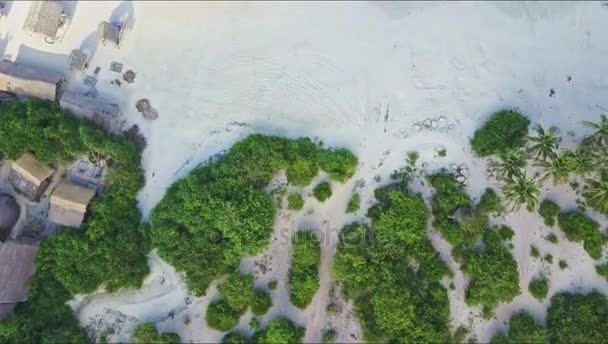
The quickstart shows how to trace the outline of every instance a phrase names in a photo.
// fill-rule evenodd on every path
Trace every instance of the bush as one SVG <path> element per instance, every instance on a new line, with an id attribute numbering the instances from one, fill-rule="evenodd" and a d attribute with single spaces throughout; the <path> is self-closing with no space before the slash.
<path id="1" fill-rule="evenodd" d="M 206 320 L 209 327 L 221 331 L 227 331 L 231 329 L 237 325 L 240 317 L 242 313 L 238 310 L 236 310 L 230 306 L 230 305 L 226 300 L 222 299 L 209 305 L 207 311 L 206 316 Z"/>
<path id="2" fill-rule="evenodd" d="M 512 239 L 514 235 L 514 231 L 509 227 L 505 225 L 503 225 L 499 227 L 498 232 L 502 240 L 507 241 L 511 240 Z"/>
<path id="3" fill-rule="evenodd" d="M 443 172 L 427 177 L 430 184 L 434 189 L 434 193 L 432 201 L 434 220 L 433 225 L 451 244 L 456 245 L 465 241 L 469 242 L 473 242 L 478 239 L 480 234 L 479 227 L 484 227 L 487 222 L 487 216 L 471 211 L 471 202 L 470 198 L 462 189 L 460 185 L 451 174 L 447 174 Z M 467 229 L 463 229 L 457 221 L 452 218 L 459 209 L 466 209 L 468 214 L 478 214 L 470 219 L 472 220 Z"/>
<path id="4" fill-rule="evenodd" d="M 549 200 L 545 199 L 540 205 L 538 210 L 539 214 L 543 217 L 545 225 L 549 227 L 553 227 L 556 223 L 557 218 L 561 210 L 559 206 L 553 202 Z"/>
<path id="5" fill-rule="evenodd" d="M 252 310 L 253 314 L 258 315 L 262 315 L 266 314 L 272 305 L 272 300 L 269 293 L 266 291 L 257 289 L 254 293 L 252 303 Z"/>
<path id="6" fill-rule="evenodd" d="M 177 344 L 181 343 L 181 339 L 177 333 L 159 333 L 156 329 L 153 323 L 149 322 L 138 327 L 135 331 L 134 337 L 137 344 L 147 344 L 151 343 L 164 344 Z"/>
<path id="7" fill-rule="evenodd" d="M 362 326 L 366 342 L 447 342 L 450 337 L 448 322 L 450 314 L 447 291 L 439 282 L 450 273 L 426 235 L 426 226 L 429 214 L 422 200 L 418 197 L 410 195 L 403 185 L 376 191 L 378 201 L 371 228 L 360 224 L 352 224 L 343 228 L 340 234 L 340 240 L 332 269 L 333 276 L 341 286 L 345 297 L 354 301 L 355 310 Z"/>
<path id="8" fill-rule="evenodd" d="M 559 226 L 569 240 L 575 242 L 583 242 L 584 249 L 587 251 L 592 258 L 597 259 L 601 258 L 602 248 L 605 242 L 605 240 L 599 230 L 599 224 L 578 211 L 572 211 L 559 214 L 558 219 Z"/>
<path id="9" fill-rule="evenodd" d="M 559 264 L 560 269 L 564 270 L 564 268 L 565 270 L 568 266 L 567 262 L 563 260 L 559 260 L 558 264 Z"/>
<path id="10" fill-rule="evenodd" d="M 300 173 L 303 168 L 302 161 L 307 161 L 307 166 L 318 165 L 336 180 L 345 180 L 356 167 L 356 159 L 343 150 L 327 151 L 307 139 L 291 140 L 283 138 L 256 134 L 236 143 L 223 159 L 196 169 L 187 177 L 170 187 L 162 201 L 154 209 L 150 218 L 150 232 L 153 243 L 161 257 L 184 274 L 189 287 L 197 295 L 203 295 L 213 279 L 237 269 L 242 258 L 259 254 L 269 244 L 276 214 L 276 205 L 271 195 L 262 190 L 279 170 L 287 170 L 292 183 L 304 183 L 311 174 Z M 328 157 L 333 159 L 332 163 L 327 162 Z"/>
<path id="11" fill-rule="evenodd" d="M 267 344 L 301 343 L 304 335 L 304 329 L 297 326 L 287 319 L 275 319 L 270 322 L 265 330 L 258 332 L 255 336 L 254 343 Z"/>
<path id="12" fill-rule="evenodd" d="M 498 214 L 503 211 L 503 207 L 500 199 L 494 190 L 490 188 L 487 188 L 484 193 L 481 197 L 478 207 L 481 212 L 488 215 L 493 214 Z"/>
<path id="13" fill-rule="evenodd" d="M 531 256 L 535 258 L 539 258 L 540 257 L 540 253 L 538 249 L 534 246 L 532 245 L 530 246 L 531 248 Z"/>
<path id="14" fill-rule="evenodd" d="M 509 330 L 507 334 L 499 334 L 493 337 L 491 341 L 492 344 L 506 343 L 511 344 L 526 343 L 535 344 L 548 343 L 547 332 L 543 325 L 537 322 L 528 312 L 522 311 L 510 317 L 509 324 Z"/>
<path id="15" fill-rule="evenodd" d="M 304 206 L 304 201 L 302 197 L 299 193 L 289 193 L 287 200 L 288 200 L 288 209 L 293 210 L 301 210 Z"/>
<path id="16" fill-rule="evenodd" d="M 347 205 L 346 211 L 347 215 L 348 213 L 352 213 L 358 211 L 360 207 L 360 197 L 358 193 L 355 193 L 350 200 Z"/>
<path id="17" fill-rule="evenodd" d="M 288 281 L 290 289 L 290 295 L 291 303 L 297 307 L 303 309 L 311 302 L 319 287 L 319 267 L 321 258 L 320 255 L 320 243 L 316 236 L 312 233 L 308 232 L 296 233 L 293 240 L 293 258 L 291 262 L 291 268 L 289 272 Z"/>
<path id="18" fill-rule="evenodd" d="M 541 276 L 533 279 L 529 284 L 528 289 L 532 296 L 538 300 L 541 301 L 545 299 L 549 291 L 549 280 L 545 276 Z"/>
<path id="19" fill-rule="evenodd" d="M 543 258 L 547 263 L 552 264 L 553 262 L 553 256 L 551 254 L 547 253 Z"/>
<path id="20" fill-rule="evenodd" d="M 603 263 L 605 264 L 600 264 L 595 266 L 596 270 L 597 273 L 601 276 L 608 280 L 608 263 Z"/>
<path id="21" fill-rule="evenodd" d="M 500 303 L 509 302 L 518 295 L 520 294 L 519 281 L 519 273 L 517 269 L 517 264 L 511 253 L 502 245 L 502 241 L 500 236 L 496 231 L 488 230 L 484 233 L 483 240 L 484 248 L 480 250 L 474 247 L 464 250 L 463 255 L 462 271 L 471 278 L 465 297 L 466 303 L 472 306 L 483 305 L 486 313 L 493 311 Z"/>
<path id="22" fill-rule="evenodd" d="M 141 215 L 137 207 L 137 194 L 145 182 L 140 164 L 141 158 L 136 147 L 123 136 L 107 134 L 89 123 L 64 114 L 54 103 L 43 101 L 11 102 L 0 107 L 0 154 L 11 159 L 16 159 L 25 152 L 32 152 L 41 163 L 56 166 L 71 162 L 83 156 L 94 160 L 105 159 L 110 167 L 107 174 L 104 193 L 91 201 L 88 218 L 80 230 L 60 230 L 41 244 L 37 257 L 35 276 L 30 279 L 27 304 L 16 307 L 16 312 L 0 323 L 0 342 L 73 342 L 84 341 L 84 335 L 66 302 L 71 299 L 73 293 L 90 293 L 103 284 L 106 290 L 112 291 L 122 288 L 138 288 L 149 271 L 146 256 L 150 248 L 144 228 L 140 227 Z"/>
<path id="23" fill-rule="evenodd" d="M 278 282 L 275 280 L 273 280 L 268 282 L 268 289 L 271 290 L 275 290 L 277 288 Z"/>
<path id="24" fill-rule="evenodd" d="M 525 139 L 528 132 L 529 120 L 524 116 L 515 110 L 502 110 L 492 115 L 483 127 L 476 131 L 471 142 L 473 152 L 479 156 L 486 156 L 506 151 L 508 149 L 517 148 L 521 146 L 525 143 Z"/>
<path id="25" fill-rule="evenodd" d="M 329 329 L 323 332 L 323 338 L 322 342 L 325 343 L 330 344 L 335 343 L 335 342 L 337 338 L 337 332 L 333 329 Z"/>
<path id="26" fill-rule="evenodd" d="M 226 302 L 231 308 L 238 311 L 242 314 L 250 304 L 254 296 L 254 279 L 252 275 L 243 275 L 237 272 L 229 275 L 225 281 L 219 285 L 219 291 Z"/>
<path id="27" fill-rule="evenodd" d="M 232 331 L 228 333 L 222 338 L 222 344 L 244 344 L 248 343 L 248 341 L 246 337 L 240 332 L 236 331 Z"/>
<path id="28" fill-rule="evenodd" d="M 547 323 L 550 343 L 600 343 L 605 342 L 608 337 L 608 327 L 605 325 L 608 320 L 608 302 L 605 296 L 597 291 L 586 295 L 565 293 L 558 294 L 552 297 L 550 307 L 548 308 Z"/>
<path id="29" fill-rule="evenodd" d="M 330 183 L 324 182 L 316 186 L 313 190 L 313 194 L 316 199 L 321 202 L 323 202 L 330 198 L 332 194 Z"/>

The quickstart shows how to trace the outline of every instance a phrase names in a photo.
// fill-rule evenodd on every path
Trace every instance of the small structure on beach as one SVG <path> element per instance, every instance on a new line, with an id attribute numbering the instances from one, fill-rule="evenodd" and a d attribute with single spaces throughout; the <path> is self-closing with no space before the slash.
<path id="1" fill-rule="evenodd" d="M 70 169 L 68 176 L 68 181 L 73 184 L 100 192 L 103 186 L 103 182 L 106 172 L 106 168 L 102 166 L 94 164 L 88 161 L 80 160 Z"/>
<path id="2" fill-rule="evenodd" d="M 0 193 L 0 241 L 3 242 L 10 237 L 11 232 L 13 228 L 18 221 L 20 217 L 21 209 L 14 197 L 8 194 Z"/>
<path id="3" fill-rule="evenodd" d="M 97 31 L 100 43 L 101 42 L 104 46 L 108 41 L 119 47 L 122 33 L 122 25 L 118 24 L 119 23 L 112 24 L 106 21 L 102 21 L 98 26 L 98 30 Z"/>
<path id="4" fill-rule="evenodd" d="M 59 1 L 34 1 L 31 5 L 30 10 L 24 24 L 24 29 L 34 34 L 42 37 L 47 43 L 53 43 L 61 38 L 60 29 L 66 25 L 67 19 L 63 6 Z"/>
<path id="5" fill-rule="evenodd" d="M 108 102 L 101 97 L 88 97 L 81 93 L 66 91 L 63 94 L 59 103 L 62 109 L 70 112 L 79 117 L 87 119 L 95 123 L 110 132 L 120 132 L 126 120 L 117 104 Z"/>
<path id="6" fill-rule="evenodd" d="M 27 65 L 20 63 L 15 63 L 8 60 L 0 60 L 0 91 L 3 91 L 19 95 L 29 96 L 53 101 L 58 99 L 61 93 L 62 86 L 64 79 L 61 72 L 56 72 Z"/>
<path id="7" fill-rule="evenodd" d="M 45 166 L 38 162 L 33 155 L 29 153 L 25 153 L 16 161 L 12 164 L 8 179 L 10 183 L 16 190 L 24 195 L 32 201 L 37 202 L 50 184 L 55 170 Z"/>
<path id="8" fill-rule="evenodd" d="M 79 70 L 83 70 L 87 68 L 88 56 L 88 55 L 78 49 L 73 49 L 68 58 L 68 65 L 69 65 L 71 69 Z"/>
<path id="9" fill-rule="evenodd" d="M 49 221 L 56 224 L 70 227 L 79 228 L 83 221 L 87 210 L 88 204 L 95 195 L 95 191 L 75 185 L 66 183 L 61 183 L 55 190 L 51 196 L 49 214 Z"/>
<path id="10" fill-rule="evenodd" d="M 35 243 L 30 241 L 10 239 L 0 247 L 0 319 L 11 313 L 17 304 L 27 301 L 27 285 L 28 281 L 35 271 L 35 263 L 38 247 Z"/>

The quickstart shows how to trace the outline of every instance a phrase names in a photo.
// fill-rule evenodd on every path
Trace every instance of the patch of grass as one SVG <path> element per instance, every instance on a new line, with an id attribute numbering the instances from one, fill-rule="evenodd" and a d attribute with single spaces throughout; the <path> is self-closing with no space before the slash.
<path id="1" fill-rule="evenodd" d="M 288 209 L 297 211 L 302 209 L 304 206 L 304 200 L 300 194 L 301 193 L 299 193 L 294 192 L 289 194 L 287 198 L 288 204 Z"/>
<path id="2" fill-rule="evenodd" d="M 358 211 L 360 208 L 360 197 L 358 193 L 355 193 L 349 201 L 347 205 L 346 211 L 347 215 L 348 213 L 352 213 Z"/>
<path id="3" fill-rule="evenodd" d="M 559 206 L 555 203 L 549 200 L 544 199 L 540 205 L 538 212 L 542 217 L 546 226 L 551 227 L 555 226 L 557 218 L 561 210 Z"/>
<path id="4" fill-rule="evenodd" d="M 321 202 L 323 202 L 330 198 L 332 194 L 330 183 L 324 182 L 316 186 L 313 190 L 313 194 L 316 199 Z"/>
<path id="5" fill-rule="evenodd" d="M 320 244 L 316 236 L 310 232 L 298 232 L 294 235 L 293 242 L 293 257 L 289 274 L 288 279 L 290 291 L 290 299 L 292 304 L 301 309 L 304 309 L 311 302 L 319 287 Z"/>
<path id="6" fill-rule="evenodd" d="M 541 301 L 545 299 L 549 291 L 549 280 L 544 276 L 540 276 L 533 279 L 529 284 L 528 289 L 532 296 L 538 300 Z"/>
<path id="7" fill-rule="evenodd" d="M 494 190 L 490 188 L 487 188 L 484 193 L 481 197 L 478 206 L 479 209 L 482 213 L 490 215 L 491 214 L 499 214 L 503 211 L 503 207 L 500 199 Z"/>
<path id="8" fill-rule="evenodd" d="M 479 156 L 486 156 L 506 151 L 508 149 L 517 148 L 523 145 L 527 134 L 530 121 L 518 111 L 509 109 L 510 110 L 502 110 L 493 114 L 483 127 L 476 131 L 471 142 L 473 152 Z"/>

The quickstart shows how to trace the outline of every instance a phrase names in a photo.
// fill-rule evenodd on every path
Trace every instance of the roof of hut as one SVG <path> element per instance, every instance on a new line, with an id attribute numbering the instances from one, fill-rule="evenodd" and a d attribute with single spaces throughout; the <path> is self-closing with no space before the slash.
<path id="1" fill-rule="evenodd" d="M 37 186 L 53 175 L 54 170 L 39 163 L 31 153 L 25 153 L 16 161 L 12 165 L 12 169 L 31 182 Z"/>
<path id="2" fill-rule="evenodd" d="M 24 26 L 25 29 L 36 33 L 39 33 L 47 37 L 54 38 L 57 36 L 57 32 L 64 19 L 64 10 L 61 4 L 56 1 L 35 1 L 31 6 L 27 17 Z"/>
<path id="3" fill-rule="evenodd" d="M 20 215 L 20 208 L 13 196 L 6 194 L 0 194 L 0 240 L 3 240 L 9 237 L 11 231 L 19 219 Z"/>
<path id="4" fill-rule="evenodd" d="M 90 201 L 95 196 L 95 191 L 75 185 L 66 183 L 61 183 L 55 190 L 51 196 L 51 200 L 50 201 L 52 206 L 56 206 L 84 213 Z"/>
<path id="5" fill-rule="evenodd" d="M 104 42 L 105 41 L 110 41 L 118 45 L 120 40 L 120 29 L 114 25 L 111 24 L 103 20 L 98 26 L 98 30 L 97 31 L 100 41 Z"/>
<path id="6" fill-rule="evenodd" d="M 9 239 L 0 249 L 0 303 L 13 303 L 26 301 L 27 297 L 27 283 L 29 279 L 35 271 L 35 262 L 38 246 L 25 241 Z"/>

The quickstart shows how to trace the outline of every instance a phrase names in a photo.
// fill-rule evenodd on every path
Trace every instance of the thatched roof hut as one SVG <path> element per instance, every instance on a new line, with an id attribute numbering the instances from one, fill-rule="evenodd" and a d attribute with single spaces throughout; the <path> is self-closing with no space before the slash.
<path id="1" fill-rule="evenodd" d="M 102 21 L 98 26 L 97 32 L 100 41 L 104 46 L 106 42 L 110 42 L 119 47 L 121 35 L 121 29 L 117 26 L 107 22 L 108 21 Z"/>
<path id="2" fill-rule="evenodd" d="M 73 49 L 68 58 L 68 64 L 70 68 L 78 70 L 82 70 L 86 69 L 87 66 L 88 56 L 87 54 L 78 49 Z"/>
<path id="3" fill-rule="evenodd" d="M 10 235 L 11 231 L 15 225 L 18 221 L 20 216 L 20 208 L 13 196 L 6 194 L 0 194 L 0 241 L 5 241 Z"/>
<path id="4" fill-rule="evenodd" d="M 31 4 L 30 10 L 24 24 L 24 29 L 31 32 L 42 36 L 45 40 L 49 40 L 53 41 L 59 38 L 58 35 L 59 28 L 64 25 L 66 18 L 64 10 L 61 3 L 57 1 L 36 1 Z"/>
<path id="5" fill-rule="evenodd" d="M 21 240 L 17 240 L 9 239 L 0 249 L 0 304 L 7 304 L 25 302 L 27 298 L 27 283 L 29 279 L 35 271 L 35 262 L 38 246 L 32 243 Z"/>
<path id="6" fill-rule="evenodd" d="M 52 175 L 54 174 L 55 170 L 45 166 L 38 162 L 33 155 L 29 153 L 24 153 L 17 161 L 13 162 L 9 176 L 9 181 L 17 191 L 25 195 L 32 201 L 38 201 L 40 197 L 48 187 L 50 184 Z"/>
<path id="7" fill-rule="evenodd" d="M 79 228 L 83 221 L 87 210 L 88 204 L 95 195 L 95 191 L 90 189 L 84 188 L 79 186 L 66 183 L 61 183 L 55 190 L 51 196 L 50 203 L 49 220 L 54 223 L 65 226 Z"/>

